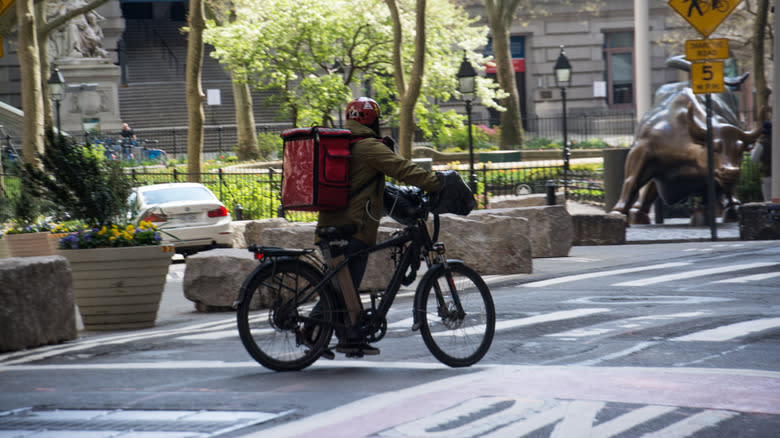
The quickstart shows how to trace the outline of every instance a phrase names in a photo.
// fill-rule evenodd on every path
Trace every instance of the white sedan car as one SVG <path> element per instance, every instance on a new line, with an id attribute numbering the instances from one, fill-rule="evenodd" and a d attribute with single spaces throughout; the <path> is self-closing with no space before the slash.
<path id="1" fill-rule="evenodd" d="M 130 199 L 131 205 L 137 202 L 138 210 L 136 219 L 151 221 L 159 230 L 164 243 L 174 244 L 177 253 L 190 254 L 206 249 L 232 246 L 231 216 L 229 211 L 207 187 L 198 183 L 167 183 L 139 187 L 135 189 Z"/>

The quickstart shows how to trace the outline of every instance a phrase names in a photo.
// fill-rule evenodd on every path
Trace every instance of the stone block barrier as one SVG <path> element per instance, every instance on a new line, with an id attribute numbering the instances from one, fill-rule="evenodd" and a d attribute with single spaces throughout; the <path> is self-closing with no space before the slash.
<path id="1" fill-rule="evenodd" d="M 563 205 L 556 205 L 552 206 L 526 207 L 491 209 L 474 211 L 467 217 L 476 221 L 482 221 L 483 216 L 495 215 L 524 218 L 528 220 L 528 228 L 527 233 L 531 243 L 531 257 L 536 258 L 563 257 L 568 256 L 573 240 L 573 227 L 571 216 Z"/>
<path id="2" fill-rule="evenodd" d="M 60 256 L 43 256 L 0 259 L 0 327 L 0 352 L 24 349 L 76 339 L 77 332 L 71 268 L 66 259 Z"/>
<path id="3" fill-rule="evenodd" d="M 739 231 L 741 240 L 775 240 L 780 239 L 780 204 L 764 203 L 748 203 L 740 206 L 739 211 Z"/>
<path id="4" fill-rule="evenodd" d="M 624 215 L 597 214 L 576 214 L 572 216 L 574 236 L 573 245 L 578 246 L 611 245 L 617 245 L 626 243 L 626 229 L 627 223 Z"/>
<path id="5" fill-rule="evenodd" d="M 448 257 L 462 260 L 482 275 L 500 275 L 532 273 L 532 258 L 568 256 L 574 237 L 572 218 L 563 205 L 551 206 L 518 207 L 475 211 L 468 216 L 442 215 L 439 240 L 445 242 Z M 230 309 L 244 280 L 258 263 L 245 248 L 252 243 L 289 248 L 316 248 L 315 255 L 318 263 L 323 263 L 321 255 L 314 242 L 314 223 L 290 223 L 283 219 L 274 219 L 239 222 L 235 229 L 234 244 L 240 244 L 244 248 L 218 249 L 203 252 L 187 257 L 184 280 L 184 293 L 195 305 L 199 311 L 222 310 Z M 388 284 L 395 268 L 391 248 L 370 255 L 366 272 L 360 290 L 381 290 Z M 402 227 L 387 217 L 380 224 L 378 239 L 385 240 Z"/>

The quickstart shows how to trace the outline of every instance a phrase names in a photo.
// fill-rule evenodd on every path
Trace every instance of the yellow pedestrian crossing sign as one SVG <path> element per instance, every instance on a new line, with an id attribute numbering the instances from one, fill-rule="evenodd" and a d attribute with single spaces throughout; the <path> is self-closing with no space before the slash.
<path id="1" fill-rule="evenodd" d="M 3 15 L 10 7 L 14 2 L 14 0 L 0 0 L 0 15 Z"/>
<path id="2" fill-rule="evenodd" d="M 721 23 L 739 4 L 743 0 L 669 0 L 668 4 L 686 20 L 690 24 L 706 38 L 718 27 Z"/>

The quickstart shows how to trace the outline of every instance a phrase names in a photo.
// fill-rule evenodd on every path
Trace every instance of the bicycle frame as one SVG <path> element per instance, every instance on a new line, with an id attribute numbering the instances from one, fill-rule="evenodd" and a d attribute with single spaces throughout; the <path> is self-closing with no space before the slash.
<path id="1" fill-rule="evenodd" d="M 324 275 L 318 283 L 309 286 L 309 290 L 298 295 L 295 299 L 299 301 L 308 301 L 315 292 L 329 283 L 346 266 L 353 257 L 362 256 L 390 248 L 406 246 L 391 279 L 377 304 L 372 302 L 375 312 L 374 317 L 378 320 L 384 320 L 391 307 L 409 268 L 415 262 L 414 258 L 424 254 L 424 258 L 429 269 L 439 262 L 446 266 L 446 259 L 444 255 L 443 245 L 434 244 L 426 226 L 426 221 L 420 217 L 415 225 L 407 227 L 399 235 L 387 239 L 344 258 L 339 264 L 332 268 L 320 269 Z M 267 259 L 258 269 L 264 269 L 271 265 L 271 269 L 280 258 L 287 257 L 297 259 L 301 256 L 313 252 L 313 250 L 298 250 L 276 249 L 264 254 L 263 258 Z M 461 304 L 450 278 L 450 290 L 460 314 L 464 313 Z M 315 318 L 299 316 L 302 321 L 317 323 L 324 322 Z M 439 303 L 444 302 L 438 284 L 435 288 Z M 238 300 L 234 304 L 234 308 L 244 299 L 245 291 L 241 290 Z M 348 328 L 345 323 L 331 323 L 336 328 Z M 250 251 L 257 253 L 260 247 L 250 247 Z M 435 226 L 438 225 L 438 217 L 435 217 Z M 414 318 L 416 327 L 417 316 L 415 311 Z"/>

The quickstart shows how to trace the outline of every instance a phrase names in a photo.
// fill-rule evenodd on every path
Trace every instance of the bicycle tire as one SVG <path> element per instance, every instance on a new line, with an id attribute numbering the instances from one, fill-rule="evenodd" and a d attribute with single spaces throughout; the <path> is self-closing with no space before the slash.
<path id="1" fill-rule="evenodd" d="M 448 265 L 452 274 L 452 279 L 466 315 L 462 320 L 452 316 L 454 305 L 444 267 L 440 265 L 426 273 L 416 294 L 415 309 L 424 343 L 436 359 L 450 367 L 465 367 L 473 365 L 483 358 L 489 349 L 495 333 L 495 308 L 489 289 L 481 277 L 472 269 L 458 261 L 449 261 Z M 437 284 L 442 292 L 448 312 L 443 316 L 439 309 L 439 304 L 434 291 Z"/>
<path id="2" fill-rule="evenodd" d="M 326 288 L 317 289 L 308 301 L 302 301 L 309 290 L 323 278 L 322 274 L 315 268 L 302 260 L 290 259 L 263 266 L 255 270 L 242 285 L 243 299 L 237 308 L 237 324 L 241 340 L 248 353 L 260 364 L 275 371 L 295 371 L 303 369 L 314 363 L 327 348 L 332 337 L 335 314 L 333 297 Z M 323 321 L 313 343 L 308 346 L 301 342 L 301 338 L 295 331 L 304 326 L 305 317 L 315 318 Z M 314 327 L 309 320 L 309 328 Z M 295 302 L 290 301 L 295 297 Z"/>

